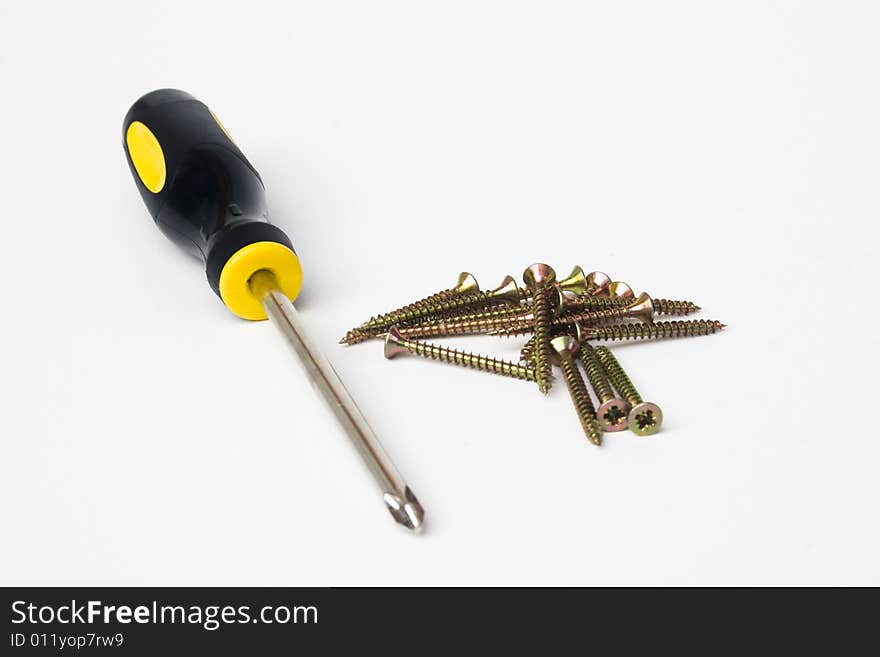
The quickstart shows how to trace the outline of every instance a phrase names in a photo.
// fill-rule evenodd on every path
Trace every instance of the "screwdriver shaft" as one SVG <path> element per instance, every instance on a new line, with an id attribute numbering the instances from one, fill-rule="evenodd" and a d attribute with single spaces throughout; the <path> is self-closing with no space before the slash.
<path id="1" fill-rule="evenodd" d="M 340 423 L 370 470 L 383 493 L 383 498 L 395 521 L 416 532 L 421 529 L 424 521 L 424 511 L 416 497 L 398 471 L 330 363 L 309 338 L 295 308 L 287 296 L 280 291 L 276 278 L 270 271 L 262 270 L 253 275 L 250 281 L 251 289 L 263 305 L 270 320 L 287 339 L 297 354 L 309 377 Z"/>

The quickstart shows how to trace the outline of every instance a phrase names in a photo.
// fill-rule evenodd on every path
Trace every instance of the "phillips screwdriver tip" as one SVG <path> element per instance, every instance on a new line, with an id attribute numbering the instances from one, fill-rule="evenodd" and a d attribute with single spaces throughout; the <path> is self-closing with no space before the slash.
<path id="1" fill-rule="evenodd" d="M 421 532 L 424 522 L 424 510 L 419 502 L 408 486 L 404 490 L 405 495 L 405 499 L 401 499 L 398 495 L 391 493 L 384 493 L 384 500 L 394 520 L 400 524 L 416 533 Z"/>

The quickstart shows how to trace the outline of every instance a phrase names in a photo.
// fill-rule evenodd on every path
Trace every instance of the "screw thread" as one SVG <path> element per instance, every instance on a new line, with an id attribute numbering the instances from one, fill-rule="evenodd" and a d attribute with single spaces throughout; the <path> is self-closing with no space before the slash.
<path id="1" fill-rule="evenodd" d="M 591 326 L 597 324 L 626 319 L 629 313 L 627 308 L 606 308 L 602 310 L 579 312 L 567 312 L 556 318 L 549 319 L 549 324 L 551 329 L 565 328 L 577 322 L 585 326 Z M 523 319 L 512 318 L 495 329 L 492 333 L 502 336 L 510 337 L 536 332 L 537 322 L 531 323 Z M 537 316 L 537 309 L 534 315 Z M 549 307 L 547 311 L 549 317 Z"/>
<path id="2" fill-rule="evenodd" d="M 435 315 L 442 315 L 449 314 L 464 308 L 469 308 L 477 306 L 491 306 L 497 304 L 490 292 L 477 291 L 461 294 L 444 296 L 434 302 L 411 307 L 374 317 L 357 328 L 364 329 L 387 329 L 394 325 L 404 324 Z"/>
<path id="3" fill-rule="evenodd" d="M 596 394 L 600 404 L 615 398 L 613 387 L 608 378 L 591 345 L 585 342 L 582 342 L 578 351 L 578 354 L 582 362 L 590 384 Z"/>
<path id="4" fill-rule="evenodd" d="M 550 302 L 546 286 L 539 285 L 533 289 L 533 307 L 535 343 L 534 362 L 537 382 L 540 391 L 546 394 L 552 386 L 552 375 L 551 360 L 554 350 L 550 342 L 552 321 Z"/>
<path id="5" fill-rule="evenodd" d="M 534 359 L 535 337 L 531 336 L 527 341 L 522 348 L 520 352 L 520 358 L 521 362 L 530 362 Z"/>
<path id="6" fill-rule="evenodd" d="M 351 345 L 360 343 L 378 335 L 378 333 L 373 331 L 359 328 L 353 328 L 346 333 L 339 341 L 340 344 L 346 344 Z"/>
<path id="7" fill-rule="evenodd" d="M 488 332 L 519 318 L 529 310 L 520 308 L 501 308 L 494 310 L 490 310 L 444 318 L 437 318 L 425 324 L 415 326 L 398 328 L 401 335 L 408 338 L 419 338 L 452 335 L 480 334 Z"/>
<path id="8" fill-rule="evenodd" d="M 393 315 L 396 313 L 405 313 L 409 312 L 433 305 L 445 299 L 456 295 L 456 291 L 452 288 L 440 291 L 423 298 L 378 316 L 380 317 Z M 364 328 L 370 325 L 371 320 L 363 323 L 357 328 Z"/>
<path id="9" fill-rule="evenodd" d="M 651 324 L 639 323 L 589 327 L 585 331 L 587 339 L 604 341 L 625 340 L 642 340 L 702 336 L 711 334 L 721 330 L 726 326 L 717 320 L 679 320 L 671 321 L 655 322 Z"/>
<path id="10" fill-rule="evenodd" d="M 633 299 L 626 299 L 585 295 L 580 295 L 565 305 L 569 311 L 582 311 L 601 310 L 609 308 L 622 308 L 631 303 Z M 661 299 L 652 299 L 654 313 L 662 315 L 686 315 L 698 312 L 701 308 L 692 301 Z"/>
<path id="11" fill-rule="evenodd" d="M 679 300 L 657 299 L 652 299 L 653 306 L 655 313 L 662 315 L 675 315 L 680 316 L 698 312 L 701 308 L 691 301 Z"/>
<path id="12" fill-rule="evenodd" d="M 597 347 L 594 352 L 596 357 L 601 364 L 605 372 L 620 396 L 624 398 L 631 406 L 635 406 L 639 404 L 643 401 L 638 391 L 615 356 L 606 347 Z"/>
<path id="13" fill-rule="evenodd" d="M 594 407 L 585 383 L 575 362 L 571 357 L 563 357 L 560 364 L 569 393 L 584 431 L 589 440 L 596 445 L 601 445 L 603 431 L 598 421 Z"/>
<path id="14" fill-rule="evenodd" d="M 578 322 L 585 326 L 588 326 L 626 319 L 629 315 L 628 308 L 607 308 L 599 310 L 587 311 L 572 313 L 566 313 L 555 319 L 553 323 L 555 327 L 565 326 Z"/>
<path id="15" fill-rule="evenodd" d="M 408 351 L 422 357 L 445 362 L 456 365 L 528 381 L 535 381 L 535 371 L 531 368 L 501 359 L 462 351 L 428 343 L 419 342 L 400 337 L 397 343 Z"/>
<path id="16" fill-rule="evenodd" d="M 585 310 L 598 310 L 615 307 L 624 307 L 630 302 L 625 299 L 597 296 L 586 294 L 578 295 L 578 296 L 566 303 L 565 308 L 572 311 Z"/>

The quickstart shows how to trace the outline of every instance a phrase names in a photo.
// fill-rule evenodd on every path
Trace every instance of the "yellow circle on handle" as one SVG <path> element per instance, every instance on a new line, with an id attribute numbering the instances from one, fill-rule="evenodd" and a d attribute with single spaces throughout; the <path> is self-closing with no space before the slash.
<path id="1" fill-rule="evenodd" d="M 138 121 L 133 121 L 129 126 L 126 132 L 126 143 L 131 160 L 142 183 L 149 191 L 155 194 L 163 189 L 166 179 L 166 166 L 163 150 L 158 140 L 149 128 L 144 124 Z"/>
<path id="2" fill-rule="evenodd" d="M 293 302 L 302 287 L 302 268 L 297 255 L 289 248 L 277 242 L 264 241 L 250 244 L 238 250 L 225 264 L 220 274 L 219 287 L 221 298 L 230 311 L 242 318 L 252 320 L 264 320 L 268 318 L 261 302 L 252 292 L 248 284 L 249 280 L 259 270 L 270 270 L 278 280 L 281 291 Z"/>

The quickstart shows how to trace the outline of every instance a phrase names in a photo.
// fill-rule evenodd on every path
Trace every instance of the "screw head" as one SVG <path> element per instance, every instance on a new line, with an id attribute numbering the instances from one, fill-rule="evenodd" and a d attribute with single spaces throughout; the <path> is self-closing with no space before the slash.
<path id="1" fill-rule="evenodd" d="M 654 311 L 652 299 L 648 293 L 644 292 L 630 304 L 626 308 L 628 317 L 638 319 L 643 322 L 648 323 L 653 322 L 654 315 Z"/>
<path id="2" fill-rule="evenodd" d="M 610 297 L 620 299 L 634 299 L 635 295 L 633 290 L 627 283 L 620 281 L 610 282 L 607 290 Z"/>
<path id="3" fill-rule="evenodd" d="M 568 276 L 563 279 L 558 281 L 557 286 L 564 291 L 569 291 L 577 295 L 584 294 L 587 288 L 586 283 L 586 274 L 580 266 L 576 264 Z"/>
<path id="4" fill-rule="evenodd" d="M 615 432 L 625 430 L 628 425 L 628 420 L 629 406 L 623 399 L 615 398 L 602 403 L 597 410 L 597 417 L 602 427 L 604 432 Z"/>
<path id="5" fill-rule="evenodd" d="M 489 292 L 493 299 L 502 301 L 510 305 L 518 306 L 520 302 L 520 298 L 519 287 L 512 276 L 506 275 L 499 286 Z"/>
<path id="6" fill-rule="evenodd" d="M 523 274 L 523 281 L 530 289 L 538 285 L 548 285 L 554 283 L 556 279 L 556 275 L 554 269 L 548 265 L 543 263 L 535 263 L 528 267 Z"/>
<path id="7" fill-rule="evenodd" d="M 403 339 L 395 326 L 390 328 L 387 333 L 384 345 L 384 355 L 387 359 L 391 359 L 399 355 L 408 351 L 401 343 Z"/>
<path id="8" fill-rule="evenodd" d="M 631 409 L 627 418 L 629 429 L 640 436 L 647 436 L 655 434 L 659 431 L 663 420 L 663 415 L 661 409 L 655 404 L 648 402 L 642 402 Z"/>
<path id="9" fill-rule="evenodd" d="M 479 291 L 479 286 L 474 276 L 468 272 L 461 272 L 458 278 L 456 285 L 452 287 L 452 292 L 458 294 L 462 294 Z"/>
<path id="10" fill-rule="evenodd" d="M 607 291 L 608 287 L 612 281 L 608 275 L 602 272 L 594 271 L 587 275 L 586 280 L 586 292 L 595 296 L 604 295 Z"/>
<path id="11" fill-rule="evenodd" d="M 579 343 L 575 337 L 568 335 L 561 335 L 551 339 L 551 344 L 554 349 L 553 360 L 554 364 L 559 365 L 563 359 L 570 359 L 576 354 L 579 348 Z"/>

